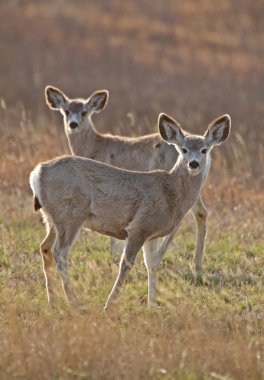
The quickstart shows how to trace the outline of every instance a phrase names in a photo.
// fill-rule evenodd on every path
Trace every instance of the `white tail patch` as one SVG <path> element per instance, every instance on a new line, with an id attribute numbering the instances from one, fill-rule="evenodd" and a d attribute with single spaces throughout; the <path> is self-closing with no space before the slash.
<path id="1" fill-rule="evenodd" d="M 38 164 L 30 174 L 29 180 L 30 186 L 35 197 L 37 197 L 40 203 L 41 203 L 41 194 L 40 187 L 41 169 L 41 164 Z"/>

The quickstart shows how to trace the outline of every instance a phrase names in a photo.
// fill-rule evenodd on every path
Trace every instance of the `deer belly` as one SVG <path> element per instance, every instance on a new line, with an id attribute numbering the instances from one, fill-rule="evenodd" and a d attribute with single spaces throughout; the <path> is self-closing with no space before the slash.
<path id="1" fill-rule="evenodd" d="M 154 239 L 166 236 L 170 234 L 175 228 L 176 227 L 171 227 L 171 228 L 163 230 L 158 232 L 153 236 L 152 235 L 151 240 Z"/>
<path id="2" fill-rule="evenodd" d="M 101 219 L 96 217 L 95 215 L 91 213 L 87 219 L 85 223 L 89 229 L 96 232 L 122 240 L 125 240 L 127 237 L 127 232 L 118 224 L 120 223 L 114 223 L 112 220 L 111 222 L 106 219 L 102 221 Z"/>

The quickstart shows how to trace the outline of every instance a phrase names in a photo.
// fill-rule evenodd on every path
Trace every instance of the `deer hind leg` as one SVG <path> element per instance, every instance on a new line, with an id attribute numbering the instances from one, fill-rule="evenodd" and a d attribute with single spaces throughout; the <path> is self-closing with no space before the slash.
<path id="1" fill-rule="evenodd" d="M 54 259 L 52 254 L 51 249 L 55 240 L 56 236 L 55 230 L 53 226 L 48 225 L 48 231 L 47 235 L 43 241 L 40 246 L 40 250 L 42 255 L 43 267 L 45 277 L 46 281 L 46 287 L 49 305 L 53 307 L 55 303 L 54 282 L 55 266 Z"/>
<path id="2" fill-rule="evenodd" d="M 144 262 L 147 269 L 148 275 L 148 305 L 151 306 L 156 304 L 156 274 L 158 266 L 160 261 L 158 256 L 158 252 L 157 248 L 158 244 L 158 239 L 155 239 L 150 241 L 146 241 L 143 246 Z"/>
<path id="3" fill-rule="evenodd" d="M 105 307 L 106 310 L 110 305 L 116 301 L 122 285 L 124 281 L 127 271 L 130 270 L 134 263 L 136 256 L 138 252 L 142 246 L 144 241 L 143 239 L 137 236 L 128 237 L 123 253 L 120 260 L 119 267 L 119 272 L 117 278 L 108 298 Z"/>
<path id="4" fill-rule="evenodd" d="M 63 289 L 69 306 L 75 307 L 78 306 L 77 299 L 74 291 L 71 284 L 68 272 L 68 259 L 69 253 L 77 234 L 80 228 L 80 224 L 77 226 L 73 226 L 69 225 L 65 226 L 57 226 L 57 235 L 55 243 L 52 249 L 57 269 L 61 279 Z"/>
<path id="5" fill-rule="evenodd" d="M 197 225 L 197 236 L 196 247 L 195 258 L 194 258 L 196 269 L 197 271 L 201 271 L 202 267 L 202 260 L 205 242 L 205 240 L 207 229 L 206 225 L 207 217 L 207 210 L 203 202 L 201 197 L 199 197 L 199 198 L 191 210 Z"/>

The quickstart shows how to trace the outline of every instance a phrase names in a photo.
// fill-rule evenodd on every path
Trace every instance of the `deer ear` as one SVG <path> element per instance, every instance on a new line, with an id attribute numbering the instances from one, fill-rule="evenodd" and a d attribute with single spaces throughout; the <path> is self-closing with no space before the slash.
<path id="1" fill-rule="evenodd" d="M 226 114 L 214 120 L 209 124 L 209 125 L 208 129 L 204 136 L 205 136 L 206 143 L 210 146 L 217 145 L 219 145 L 225 141 L 228 137 L 230 132 L 231 126 L 231 120 L 230 115 Z"/>
<path id="2" fill-rule="evenodd" d="M 104 109 L 108 101 L 109 96 L 109 92 L 106 90 L 99 90 L 95 92 L 88 98 L 87 103 L 91 111 L 95 112 L 99 112 Z"/>
<path id="3" fill-rule="evenodd" d="M 66 107 L 68 98 L 66 96 L 62 91 L 55 87 L 51 86 L 47 86 L 45 89 L 45 94 L 46 102 L 50 109 L 57 110 L 63 109 Z"/>
<path id="4" fill-rule="evenodd" d="M 185 133 L 184 132 L 181 128 L 179 123 L 177 122 L 172 118 L 166 114 L 162 112 L 159 116 L 158 120 L 158 124 L 161 137 L 168 143 L 171 144 L 175 144 L 181 146 L 185 137 Z"/>

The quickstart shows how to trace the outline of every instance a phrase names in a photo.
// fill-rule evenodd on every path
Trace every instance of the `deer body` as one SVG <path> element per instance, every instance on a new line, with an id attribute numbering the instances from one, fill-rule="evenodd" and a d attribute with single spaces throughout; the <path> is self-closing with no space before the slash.
<path id="1" fill-rule="evenodd" d="M 78 133 L 66 133 L 72 154 L 93 159 L 121 168 L 128 170 L 144 171 L 148 171 L 156 169 L 161 169 L 169 171 L 173 166 L 178 156 L 178 154 L 174 147 L 170 146 L 163 141 L 158 133 L 148 135 L 136 138 L 116 136 L 109 134 L 100 134 L 95 129 L 91 119 L 89 118 L 84 121 L 84 127 L 82 131 Z"/>
<path id="2" fill-rule="evenodd" d="M 155 171 L 146 173 L 127 171 L 91 160 L 79 157 L 67 156 L 41 164 L 36 170 L 39 186 L 42 190 L 36 195 L 41 205 L 45 205 L 44 211 L 59 223 L 69 220 L 77 220 L 87 225 L 91 230 L 123 240 L 127 238 L 130 230 L 141 227 L 145 220 L 149 221 L 143 230 L 148 238 L 156 238 L 165 236 L 171 232 L 197 200 L 203 179 L 203 173 L 195 177 L 188 175 L 187 170 L 180 164 L 169 173 L 165 171 Z M 182 198 L 182 194 L 188 195 Z"/>
<path id="3" fill-rule="evenodd" d="M 73 155 L 85 157 L 89 158 L 128 170 L 145 171 L 160 169 L 168 171 L 172 169 L 178 157 L 178 152 L 174 147 L 167 144 L 161 137 L 159 133 L 151 134 L 135 138 L 116 136 L 109 134 L 101 134 L 96 130 L 91 117 L 94 112 L 100 112 L 106 105 L 108 98 L 108 92 L 105 90 L 95 92 L 87 99 L 70 99 L 60 90 L 51 86 L 47 86 L 45 91 L 47 105 L 54 110 L 58 110 L 62 113 L 64 120 L 64 126 L 70 149 Z M 206 232 L 206 224 L 207 212 L 200 195 L 192 210 L 197 226 L 197 240 L 195 256 L 195 263 L 197 271 L 201 270 L 202 261 Z M 174 233 L 165 238 L 159 250 L 160 254 L 164 255 L 170 242 L 174 238 Z M 112 238 L 111 243 L 111 255 L 115 254 L 116 246 Z"/>
<path id="4" fill-rule="evenodd" d="M 149 291 L 148 299 L 150 303 L 155 302 L 156 294 L 156 273 L 157 267 L 163 256 L 151 249 L 152 240 L 169 234 L 176 229 L 186 213 L 196 202 L 200 195 L 201 188 L 210 166 L 210 151 L 213 145 L 219 144 L 227 138 L 230 126 L 230 119 L 227 115 L 216 120 L 204 136 L 187 135 L 176 122 L 165 114 L 161 114 L 159 118 L 159 125 L 162 138 L 168 142 L 175 145 L 180 153 L 176 163 L 171 171 L 134 172 L 116 168 L 109 165 L 81 157 L 67 156 L 40 164 L 33 170 L 30 176 L 30 183 L 34 196 L 38 201 L 47 224 L 48 234 L 41 246 L 48 295 L 50 303 L 54 303 L 54 296 L 52 290 L 51 256 L 53 255 L 62 280 L 65 293 L 69 303 L 76 305 L 76 299 L 70 284 L 67 268 L 67 259 L 70 249 L 84 221 L 91 229 L 110 236 L 126 240 L 126 245 L 120 261 L 120 268 L 118 277 L 107 302 L 107 307 L 115 300 L 122 284 L 127 270 L 133 265 L 136 256 L 143 244 L 144 260 L 148 271 Z"/>

